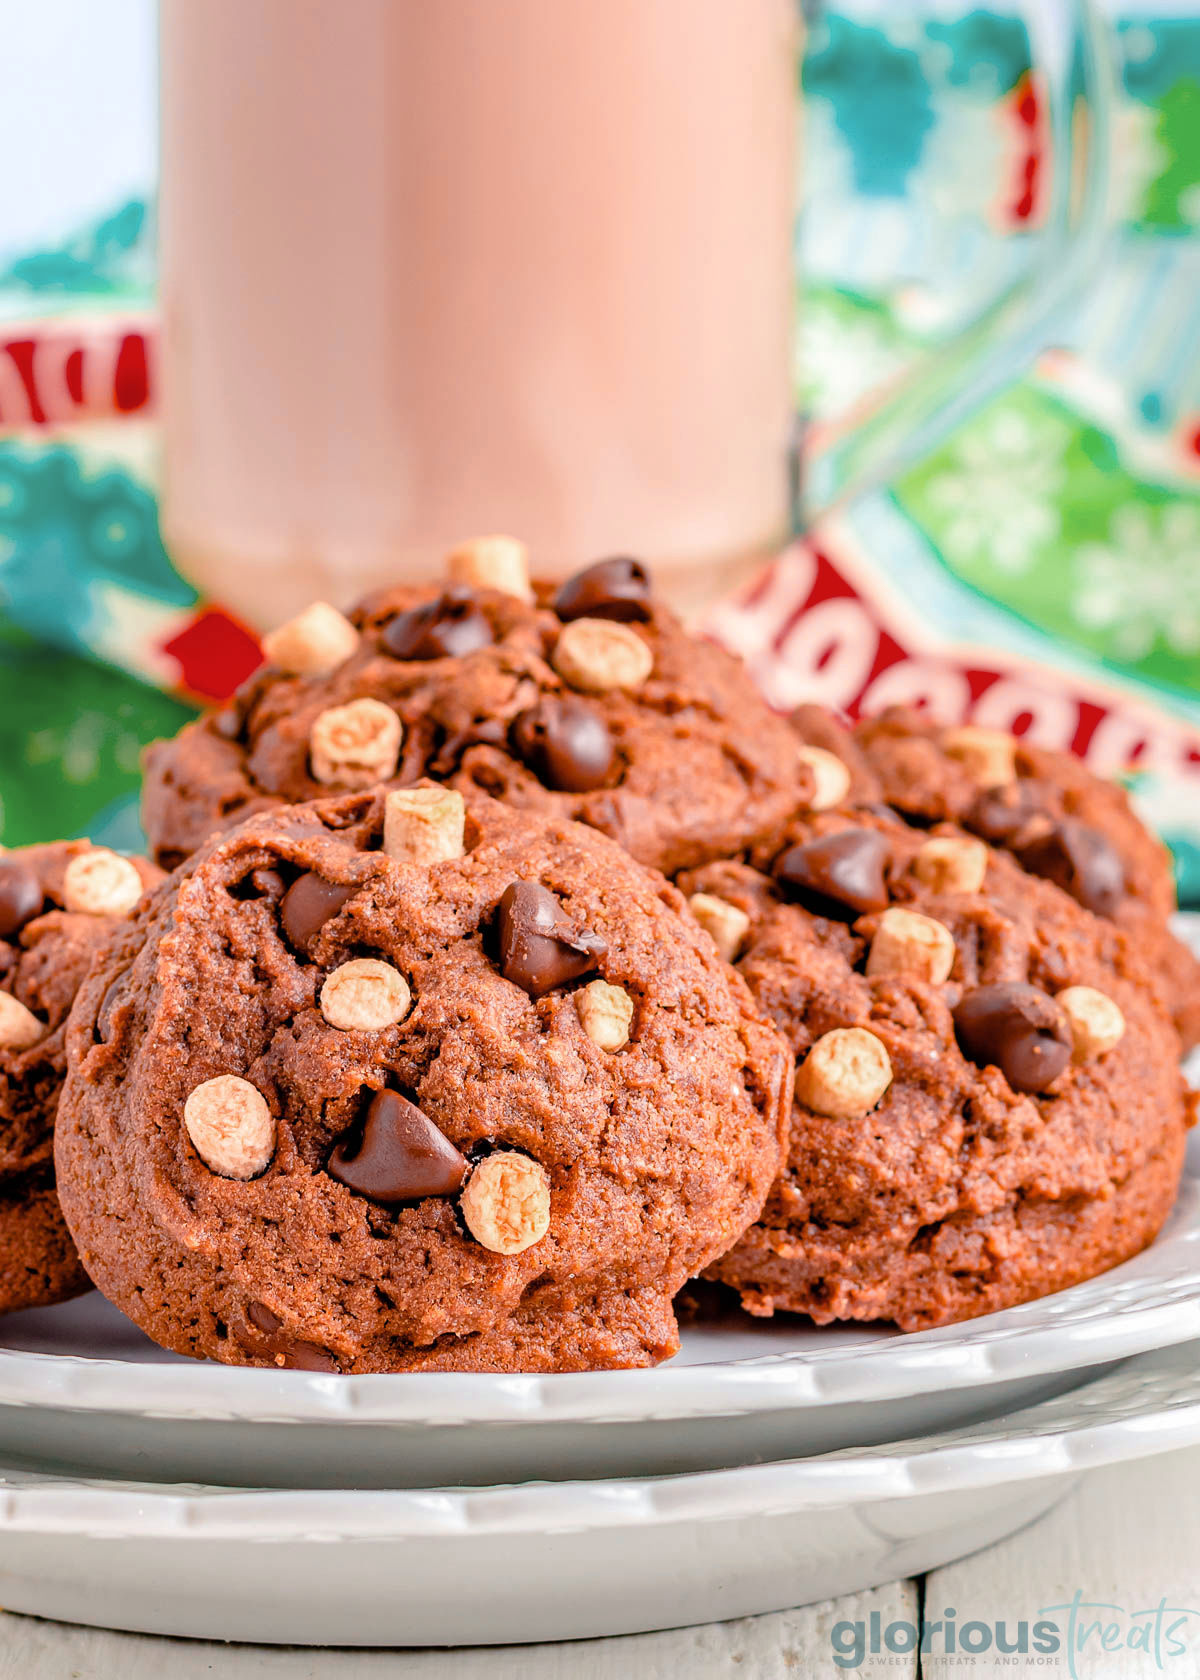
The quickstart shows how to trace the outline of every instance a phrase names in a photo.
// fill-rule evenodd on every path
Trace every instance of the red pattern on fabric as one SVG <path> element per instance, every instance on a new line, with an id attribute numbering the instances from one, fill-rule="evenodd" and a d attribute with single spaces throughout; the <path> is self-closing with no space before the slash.
<path id="1" fill-rule="evenodd" d="M 149 399 L 149 386 L 146 339 L 142 333 L 127 333 L 121 342 L 114 371 L 113 388 L 114 403 L 118 412 L 126 414 L 134 413 L 145 407 Z"/>
<path id="2" fill-rule="evenodd" d="M 200 608 L 196 617 L 162 646 L 164 652 L 176 660 L 180 667 L 180 687 L 190 695 L 209 702 L 224 701 L 263 661 L 259 642 L 250 630 L 219 608 L 208 606 Z"/>

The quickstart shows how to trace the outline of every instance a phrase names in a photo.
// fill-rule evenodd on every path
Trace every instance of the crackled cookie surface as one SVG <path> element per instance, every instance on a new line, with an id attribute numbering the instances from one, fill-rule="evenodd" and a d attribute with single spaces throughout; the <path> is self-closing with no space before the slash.
<path id="1" fill-rule="evenodd" d="M 152 866 L 79 841 L 29 847 L 0 854 L 0 1311 L 53 1303 L 88 1287 L 60 1211 L 54 1187 L 51 1133 L 65 1072 L 65 1023 L 78 988 L 97 950 L 150 886 L 162 878 Z"/>
<path id="2" fill-rule="evenodd" d="M 172 867 L 215 831 L 262 809 L 379 784 L 406 785 L 423 776 L 483 790 L 516 806 L 582 821 L 619 840 L 637 860 L 671 872 L 750 845 L 782 821 L 812 781 L 786 723 L 768 709 L 739 663 L 723 649 L 691 637 L 653 597 L 645 571 L 631 559 L 600 562 L 556 589 L 532 588 L 520 545 L 494 537 L 468 545 L 450 557 L 448 586 L 431 590 L 398 589 L 365 601 L 345 619 L 326 604 L 315 606 L 265 639 L 267 662 L 230 705 L 148 750 L 143 808 L 145 827 L 158 860 Z"/>
<path id="3" fill-rule="evenodd" d="M 891 1320 L 913 1330 L 978 1315 L 1061 1289 L 1108 1268 L 1145 1247 L 1165 1220 L 1178 1186 L 1189 1107 L 1179 1074 L 1175 1032 L 1142 956 L 1114 923 L 1092 915 L 1051 882 L 1026 874 L 1010 856 L 947 824 L 925 832 L 859 807 L 803 818 L 754 861 L 708 865 L 679 881 L 711 922 L 720 904 L 737 940 L 725 945 L 763 1010 L 787 1036 L 798 1063 L 789 1158 L 759 1222 L 708 1274 L 737 1288 L 750 1312 L 800 1311 L 817 1319 Z"/>
<path id="4" fill-rule="evenodd" d="M 1114 920 L 1139 944 L 1159 979 L 1186 1048 L 1200 1041 L 1200 964 L 1166 925 L 1176 902 L 1170 854 L 1137 817 L 1123 788 L 1094 774 L 1075 756 L 1045 749 L 1002 732 L 971 726 L 943 729 L 910 709 L 892 708 L 848 731 L 819 707 L 804 707 L 792 719 L 802 741 L 823 743 L 845 759 L 853 778 L 852 800 L 885 802 L 919 823 L 953 820 L 989 843 L 1009 850 L 1027 871 L 1055 882 L 1092 913 Z"/>
<path id="5" fill-rule="evenodd" d="M 144 906 L 85 986 L 72 1022 L 72 1072 L 62 1106 L 56 1150 L 64 1208 L 90 1273 L 101 1289 L 164 1346 L 229 1362 L 351 1372 L 411 1369 L 548 1370 L 647 1365 L 675 1351 L 674 1292 L 727 1248 L 756 1217 L 778 1168 L 790 1105 L 791 1055 L 665 880 L 587 827 L 429 784 L 262 813 L 212 841 Z"/>

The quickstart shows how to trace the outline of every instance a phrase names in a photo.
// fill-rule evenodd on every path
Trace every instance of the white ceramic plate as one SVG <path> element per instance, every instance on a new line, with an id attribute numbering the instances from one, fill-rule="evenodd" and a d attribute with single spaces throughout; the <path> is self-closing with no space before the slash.
<path id="1" fill-rule="evenodd" d="M 258 1492 L 93 1482 L 11 1471 L 0 1477 L 0 1601 L 13 1610 L 113 1627 L 198 1637 L 306 1644 L 405 1645 L 523 1642 L 631 1632 L 772 1611 L 912 1575 L 994 1541 L 1049 1508 L 1083 1469 L 1200 1442 L 1200 1349 L 1187 1346 L 1139 1358 L 1071 1393 L 1000 1421 L 933 1438 L 766 1466 L 645 1480 L 549 1483 L 468 1491 Z"/>
<path id="2" fill-rule="evenodd" d="M 1177 1208 L 1153 1248 L 1120 1268 L 1061 1294 L 971 1322 L 909 1337 L 875 1327 L 815 1327 L 797 1317 L 755 1322 L 737 1311 L 685 1328 L 681 1355 L 658 1370 L 532 1377 L 447 1374 L 348 1377 L 200 1365 L 163 1352 L 99 1296 L 0 1319 L 0 1460 L 59 1471 L 261 1487 L 396 1488 L 687 1472 L 815 1454 L 947 1429 L 1061 1394 L 1117 1360 L 1200 1337 L 1200 1143 L 1196 1137 Z M 1179 929 L 1200 945 L 1200 916 Z"/>
<path id="3" fill-rule="evenodd" d="M 199 1364 L 162 1353 L 99 1296 L 0 1320 L 0 1459 L 36 1467 L 163 1480 L 263 1486 L 408 1487 L 681 1472 L 801 1456 L 953 1427 L 1063 1392 L 1108 1363 L 1200 1336 L 1200 1178 L 1189 1176 L 1167 1228 L 1152 1249 L 1109 1274 L 1052 1297 L 961 1325 L 910 1336 L 868 1328 L 816 1328 L 797 1318 L 757 1323 L 738 1313 L 686 1330 L 680 1358 L 655 1370 L 537 1377 L 446 1374 L 344 1377 Z"/>

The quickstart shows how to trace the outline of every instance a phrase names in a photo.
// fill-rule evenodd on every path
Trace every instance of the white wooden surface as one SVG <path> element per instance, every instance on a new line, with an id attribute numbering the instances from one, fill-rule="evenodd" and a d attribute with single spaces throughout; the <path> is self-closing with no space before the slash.
<path id="1" fill-rule="evenodd" d="M 1200 1448 L 1092 1473 L 1062 1505 L 1021 1534 L 925 1578 L 792 1612 L 676 1632 L 562 1645 L 440 1652 L 330 1652 L 205 1644 L 70 1628 L 0 1613 L 0 1680 L 309 1680 L 539 1680 L 804 1680 L 850 1672 L 875 1680 L 936 1680 L 1036 1674 L 1091 1680 L 1193 1680 L 1200 1675 Z M 953 1606 L 957 1624 L 1004 1622 L 1011 1641 L 1022 1618 L 1032 1626 L 1041 1608 L 1069 1603 L 1077 1591 L 1086 1602 L 1111 1608 L 1078 1614 L 1077 1626 L 1097 1622 L 1120 1629 L 1121 1649 L 1103 1650 L 1093 1630 L 1069 1666 L 1065 1650 L 1052 1657 L 943 1654 L 865 1656 L 860 1667 L 845 1670 L 834 1663 L 830 1632 L 838 1621 L 897 1621 L 936 1620 Z M 1185 1652 L 1129 1650 L 1124 1641 L 1158 1602 L 1195 1610 L 1181 1631 Z"/>
<path id="2" fill-rule="evenodd" d="M 1200 1676 L 1200 1448 L 1091 1473 L 1064 1503 L 1026 1531 L 925 1578 L 925 1617 L 932 1620 L 951 1604 L 958 1609 L 957 1621 L 1034 1620 L 1039 1607 L 1068 1604 L 1078 1590 L 1083 1599 L 1112 1608 L 1077 1612 L 1078 1625 L 1118 1629 L 1119 1648 L 1107 1653 L 1100 1647 L 1098 1630 L 1087 1634 L 1074 1659 L 1079 1680 L 1140 1680 L 1171 1675 L 1187 1680 Z M 1127 1649 L 1129 1630 L 1147 1621 L 1134 1615 L 1162 1602 L 1193 1611 L 1179 1633 L 1188 1649 L 1174 1656 L 1164 1649 L 1161 1668 L 1152 1654 Z M 970 1667 L 954 1666 L 949 1659 L 925 1657 L 921 1672 L 925 1680 L 946 1680 L 949 1675 L 985 1680 L 1014 1674 L 1014 1668 L 991 1655 L 976 1657 Z M 1070 1674 L 1065 1660 L 1057 1667 L 1039 1672 Z"/>
<path id="3" fill-rule="evenodd" d="M 24 1617 L 0 1616 L 0 1680 L 187 1680 L 527 1680 L 730 1680 L 802 1680 L 808 1676 L 839 1672 L 831 1662 L 830 1631 L 841 1617 L 867 1619 L 877 1609 L 884 1623 L 917 1615 L 917 1584 L 905 1582 L 802 1610 L 672 1632 L 563 1644 L 433 1652 L 299 1651 L 247 1646 L 226 1646 L 69 1628 Z M 893 1656 L 886 1666 L 869 1658 L 856 1673 L 871 1680 L 912 1680 L 917 1671 L 911 1661 L 897 1667 Z"/>

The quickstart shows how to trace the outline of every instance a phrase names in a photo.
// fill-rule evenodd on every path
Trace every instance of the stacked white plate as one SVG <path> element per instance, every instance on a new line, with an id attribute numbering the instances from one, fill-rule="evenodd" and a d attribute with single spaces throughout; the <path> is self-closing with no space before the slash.
<path id="1" fill-rule="evenodd" d="M 537 1377 L 446 1374 L 350 1377 L 198 1365 L 161 1352 L 98 1296 L 0 1320 L 0 1601 L 7 1609 L 125 1629 L 244 1641 L 356 1645 L 444 1645 L 551 1640 L 633 1632 L 778 1610 L 922 1572 L 1000 1538 L 1049 1508 L 1086 1468 L 1200 1442 L 1200 1149 L 1194 1148 L 1177 1206 L 1154 1247 L 1132 1261 L 1070 1291 L 973 1322 L 909 1337 L 863 1328 L 817 1330 L 796 1320 L 754 1324 L 738 1314 L 692 1322 L 679 1357 L 659 1370 Z"/>
<path id="2" fill-rule="evenodd" d="M 1194 1346 L 1134 1360 L 1060 1397 L 995 1421 L 915 1441 L 759 1466 L 672 1477 L 530 1483 L 477 1490 L 249 1491 L 8 1472 L 0 1499 L 0 1595 L 9 1609 L 127 1629 L 246 1641 L 379 1646 L 519 1642 L 631 1632 L 770 1611 L 911 1575 L 994 1541 L 1050 1508 L 1084 1469 L 1200 1441 L 1200 1372 Z"/>
<path id="3" fill-rule="evenodd" d="M 1189 1176 L 1167 1230 L 1145 1255 L 1077 1289 L 982 1320 L 916 1336 L 717 1319 L 687 1329 L 681 1358 L 655 1371 L 536 1377 L 425 1375 L 356 1378 L 199 1365 L 163 1354 L 97 1296 L 0 1322 L 0 1603 L 13 1610 L 127 1629 L 277 1643 L 412 1645 L 544 1640 L 636 1631 L 779 1609 L 913 1574 L 1000 1538 L 1050 1507 L 1084 1467 L 1200 1441 L 1200 1249 L 1200 1177 Z"/>

